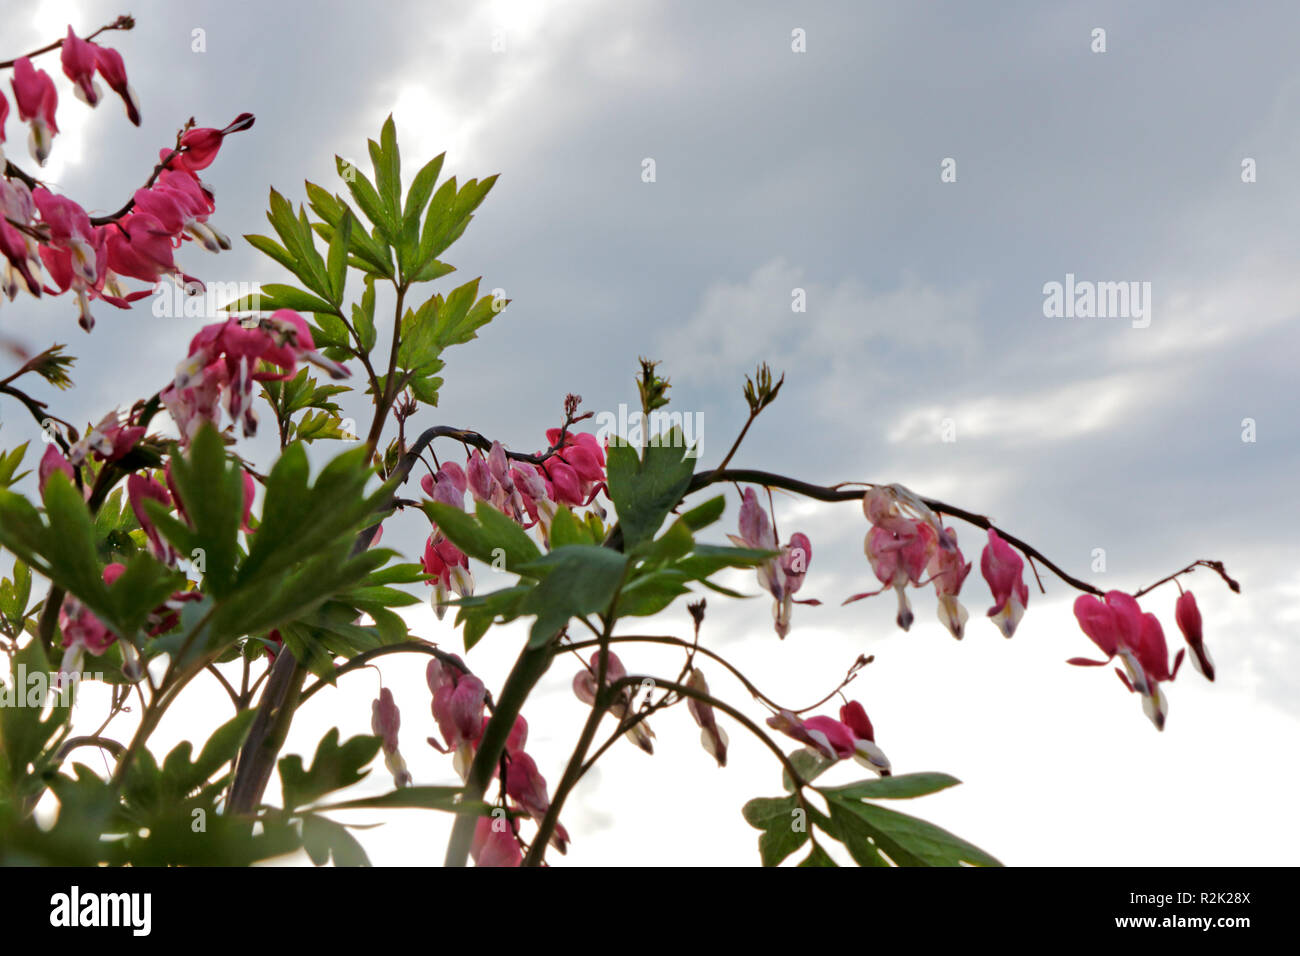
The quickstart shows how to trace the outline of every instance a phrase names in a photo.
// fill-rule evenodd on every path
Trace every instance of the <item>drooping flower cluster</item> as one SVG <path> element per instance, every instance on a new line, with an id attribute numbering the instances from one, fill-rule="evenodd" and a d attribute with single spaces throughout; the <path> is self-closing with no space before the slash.
<path id="1" fill-rule="evenodd" d="M 552 428 L 547 431 L 547 440 L 556 452 L 538 467 L 546 488 L 546 497 L 553 501 L 573 507 L 589 505 L 605 485 L 605 453 L 596 436 L 589 433 L 573 433 L 565 431 L 561 442 L 561 429 Z"/>
<path id="2" fill-rule="evenodd" d="M 71 674 L 79 671 L 86 653 L 97 656 L 108 650 L 119 638 L 99 617 L 71 595 L 65 597 L 59 611 L 59 627 L 65 652 L 60 665 L 60 674 Z M 202 599 L 202 594 L 195 590 L 174 591 L 163 604 L 150 611 L 145 620 L 144 629 L 147 636 L 154 637 L 170 632 L 179 625 L 181 608 L 187 603 Z M 122 563 L 110 563 L 102 571 L 103 582 L 111 587 L 127 569 Z M 131 661 L 124 663 L 124 673 L 130 673 Z"/>
<path id="3" fill-rule="evenodd" d="M 931 509 L 916 495 L 899 485 L 877 486 L 863 495 L 863 509 L 871 524 L 865 540 L 865 553 L 882 588 L 846 598 L 846 604 L 894 589 L 898 599 L 897 625 L 907 631 L 915 619 L 906 589 L 933 583 L 938 601 L 938 618 L 955 638 L 962 639 L 969 614 L 957 598 L 972 566 L 962 555 L 954 529 L 943 526 Z M 993 594 L 994 605 L 988 613 L 1006 637 L 1012 637 L 1028 602 L 1028 590 L 1023 578 L 1024 559 L 991 528 L 981 556 L 981 571 Z"/>
<path id="4" fill-rule="evenodd" d="M 839 720 L 826 716 L 816 716 L 804 719 L 790 711 L 782 710 L 767 719 L 768 725 L 805 745 L 830 760 L 852 759 L 881 776 L 891 775 L 891 766 L 889 760 L 875 742 L 874 729 L 862 705 L 857 700 L 841 706 Z"/>
<path id="5" fill-rule="evenodd" d="M 454 769 L 465 780 L 486 726 L 487 691 L 481 680 L 469 672 L 459 657 L 450 654 L 447 659 L 433 658 L 427 667 L 426 678 L 433 695 L 431 709 L 443 741 L 428 737 L 429 744 L 441 753 L 454 753 Z M 547 785 L 534 760 L 525 750 L 528 726 L 521 714 L 516 720 L 507 739 L 503 760 L 505 764 L 505 792 L 513 807 L 540 822 L 550 807 Z M 483 818 L 478 822 L 472 853 L 479 866 L 518 866 L 522 861 L 515 835 L 515 824 L 500 817 Z M 569 841 L 568 833 L 561 824 L 556 824 L 551 843 L 563 853 Z"/>
<path id="6" fill-rule="evenodd" d="M 335 379 L 350 375 L 345 367 L 324 357 L 317 350 L 308 325 L 298 313 L 284 308 L 251 323 L 235 318 L 205 326 L 192 339 L 187 357 L 177 368 L 175 378 L 159 396 L 179 428 L 183 445 L 189 443 L 205 421 L 220 426 L 222 407 L 231 419 L 240 423 L 245 438 L 255 434 L 258 420 L 253 406 L 256 382 L 288 379 L 294 375 L 299 362 L 308 362 L 322 368 Z M 277 367 L 281 371 L 259 370 L 261 362 Z"/>
<path id="7" fill-rule="evenodd" d="M 85 654 L 101 655 L 119 638 L 95 614 L 71 596 L 66 596 L 59 610 L 59 627 L 65 652 L 60 667 L 60 674 L 71 674 L 79 671 Z M 102 576 L 105 583 L 110 586 L 127 570 L 121 563 L 111 563 L 103 569 Z"/>
<path id="8" fill-rule="evenodd" d="M 196 175 L 213 161 L 225 135 L 252 127 L 254 116 L 243 113 L 224 129 L 196 128 L 184 131 L 176 148 L 160 150 L 160 168 L 120 212 L 92 221 L 81 205 L 25 174 L 0 177 L 0 254 L 4 261 L 0 289 L 12 301 L 21 289 L 34 296 L 72 292 L 78 301 L 79 323 L 88 332 L 94 327 L 91 302 L 97 298 L 124 310 L 134 301 L 150 294 L 150 289 L 127 291 L 121 280 L 137 279 L 153 285 L 166 275 L 202 289 L 202 283 L 178 270 L 173 254 L 183 241 L 196 240 L 211 251 L 230 248 L 229 240 L 207 222 L 215 209 L 212 192 Z M 139 109 L 119 52 L 78 37 L 70 25 L 61 46 L 61 66 L 79 98 L 94 108 L 101 98 L 96 75 L 124 100 L 130 122 L 140 125 Z M 29 151 L 38 164 L 45 165 L 57 130 L 58 94 L 52 77 L 25 56 L 14 61 L 11 83 L 18 119 L 30 126 Z M 0 147 L 5 142 L 9 103 L 0 91 Z M 7 168 L 0 148 L 0 172 Z"/>
<path id="9" fill-rule="evenodd" d="M 1081 595 L 1074 603 L 1074 613 L 1082 630 L 1106 655 L 1105 660 L 1098 661 L 1085 658 L 1072 658 L 1067 662 L 1079 666 L 1104 666 L 1119 655 L 1124 667 L 1115 670 L 1127 689 L 1141 695 L 1144 711 L 1158 729 L 1163 730 L 1169 706 L 1159 684 L 1174 681 L 1187 649 L 1181 649 L 1176 653 L 1171 669 L 1166 641 L 1160 622 L 1154 614 L 1142 611 L 1135 597 L 1115 589 L 1106 594 L 1104 600 L 1093 595 Z M 1176 621 L 1193 655 L 1196 668 L 1210 680 L 1214 680 L 1214 669 L 1204 645 L 1200 613 L 1191 591 L 1184 591 L 1177 601 L 1175 611 Z"/>
<path id="10" fill-rule="evenodd" d="M 485 502 L 525 528 L 540 527 L 544 539 L 549 539 L 550 526 L 560 503 L 572 507 L 590 504 L 604 486 L 605 454 L 594 435 L 566 433 L 564 442 L 540 464 L 512 459 L 500 442 L 494 442 L 486 456 L 477 448 L 469 455 L 464 468 L 454 462 L 443 462 L 436 473 L 421 478 L 422 491 L 432 500 L 464 511 L 467 490 L 476 502 Z M 424 551 L 423 566 L 434 589 L 431 602 L 440 620 L 444 617 L 450 593 L 463 597 L 473 595 L 474 583 L 467 556 L 456 547 L 434 523 Z M 547 434 L 554 446 L 559 441 L 560 429 L 550 429 Z"/>
<path id="11" fill-rule="evenodd" d="M 811 557 L 811 544 L 806 534 L 795 532 L 783 547 L 779 544 L 772 524 L 766 512 L 758 502 L 755 490 L 749 487 L 744 493 L 739 518 L 739 535 L 727 535 L 737 546 L 759 550 L 778 551 L 779 555 L 764 562 L 757 568 L 758 583 L 774 597 L 773 614 L 775 631 L 782 640 L 789 632 L 793 603 L 816 605 L 821 603 L 818 599 L 796 600 L 793 595 L 801 588 Z"/>

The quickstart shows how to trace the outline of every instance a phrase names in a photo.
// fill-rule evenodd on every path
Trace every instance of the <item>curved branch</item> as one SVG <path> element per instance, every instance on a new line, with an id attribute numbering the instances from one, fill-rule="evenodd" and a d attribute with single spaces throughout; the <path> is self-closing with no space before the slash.
<path id="1" fill-rule="evenodd" d="M 376 658 L 396 653 L 422 653 L 433 657 L 446 664 L 454 666 L 468 674 L 463 663 L 453 655 L 443 651 L 431 643 L 417 640 L 371 649 L 355 656 L 337 667 L 332 674 L 332 681 L 322 677 L 304 690 L 299 700 L 300 705 L 325 686 L 330 686 L 340 677 L 347 673 L 365 666 Z M 494 705 L 489 692 L 484 699 L 489 712 L 494 709 Z"/>
<path id="2" fill-rule="evenodd" d="M 82 39 L 88 42 L 105 32 L 115 30 L 132 30 L 136 22 L 131 15 L 127 14 L 118 17 L 112 22 L 98 29 Z M 61 38 L 36 50 L 30 52 L 21 57 L 0 62 L 0 69 L 12 68 L 18 59 L 31 58 L 59 49 L 63 46 L 66 38 Z"/>
<path id="3" fill-rule="evenodd" d="M 120 758 L 126 747 L 116 740 L 97 736 L 79 736 L 68 739 L 60 748 L 57 753 L 57 758 L 60 762 L 65 759 L 69 753 L 80 747 L 87 746 L 96 746 L 106 751 L 115 758 Z"/>
<path id="4" fill-rule="evenodd" d="M 873 657 L 860 655 L 848 676 L 836 689 L 812 705 L 799 709 L 783 707 L 761 691 L 734 665 L 717 653 L 707 648 L 670 635 L 621 635 L 610 637 L 610 643 L 651 643 L 678 646 L 709 658 L 723 667 L 737 679 L 754 698 L 776 711 L 787 710 L 795 714 L 801 714 L 819 707 L 830 700 L 854 679 L 859 668 L 872 661 Z M 592 639 L 566 644 L 565 649 L 575 651 L 598 645 L 600 641 Z"/>
<path id="5" fill-rule="evenodd" d="M 688 487 L 687 494 L 716 483 L 727 482 L 740 482 L 780 488 L 817 500 L 829 502 L 861 501 L 864 494 L 863 490 L 846 489 L 841 486 L 821 486 L 767 471 L 748 469 L 716 469 L 696 474 Z M 1098 588 L 1067 573 L 1030 545 L 993 524 L 988 518 L 934 499 L 921 498 L 925 505 L 934 511 L 956 517 L 984 530 L 995 530 L 1001 538 L 1026 555 L 1039 561 L 1064 582 L 1084 592 L 1099 595 L 1104 593 Z"/>

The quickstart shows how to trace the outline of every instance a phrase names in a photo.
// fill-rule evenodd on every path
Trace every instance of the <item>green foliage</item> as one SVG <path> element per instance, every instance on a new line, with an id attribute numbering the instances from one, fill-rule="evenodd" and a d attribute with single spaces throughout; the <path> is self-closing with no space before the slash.
<path id="1" fill-rule="evenodd" d="M 761 864 L 775 867 L 812 838 L 813 850 L 799 866 L 835 866 L 834 861 L 813 836 L 814 827 L 844 847 L 859 866 L 1001 866 L 990 854 L 935 825 L 871 802 L 876 800 L 907 799 L 928 795 L 958 784 L 957 779 L 942 773 L 920 773 L 862 781 L 838 787 L 810 787 L 824 797 L 829 809 L 829 817 L 806 800 L 801 800 L 787 771 L 783 777 L 789 795 L 779 798 L 755 798 L 742 808 L 746 821 L 761 831 L 759 843 Z M 803 782 L 808 785 L 835 762 L 805 748 L 789 755 Z"/>

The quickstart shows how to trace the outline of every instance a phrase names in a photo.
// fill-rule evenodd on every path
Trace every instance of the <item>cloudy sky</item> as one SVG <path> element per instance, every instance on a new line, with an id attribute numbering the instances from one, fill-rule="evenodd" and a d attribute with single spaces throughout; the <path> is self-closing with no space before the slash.
<path id="1" fill-rule="evenodd" d="M 931 593 L 917 594 L 918 625 L 898 632 L 889 596 L 839 608 L 842 597 L 875 586 L 863 554 L 861 510 L 776 497 L 778 528 L 810 534 L 814 554 L 805 591 L 827 604 L 797 610 L 792 635 L 778 642 L 764 600 L 711 604 L 704 637 L 778 699 L 801 707 L 831 689 L 859 652 L 877 657 L 854 684 L 897 771 L 944 770 L 966 784 L 908 808 L 981 845 L 1009 864 L 1290 864 L 1300 846 L 1291 810 L 1300 715 L 1300 581 L 1293 535 L 1300 426 L 1295 419 L 1300 188 L 1300 79 L 1293 48 L 1300 15 L 1291 5 L 1123 4 L 492 2 L 272 3 L 229 0 L 181 5 L 135 1 L 137 29 L 108 40 L 123 53 L 146 120 L 136 131 L 113 100 L 90 112 L 60 76 L 61 130 L 44 176 L 96 212 L 119 207 L 187 117 L 219 127 L 244 110 L 258 117 L 204 175 L 217 192 L 216 224 L 231 236 L 264 231 L 268 187 L 301 202 L 304 178 L 337 189 L 332 156 L 364 160 L 364 140 L 393 112 L 408 171 L 442 150 L 459 179 L 502 174 L 467 234 L 445 258 L 514 301 L 472 346 L 449 352 L 441 405 L 419 421 L 473 427 L 522 451 L 540 448 L 569 391 L 598 413 L 634 403 L 637 355 L 661 359 L 675 404 L 700 424 L 704 463 L 717 462 L 744 421 L 743 375 L 767 360 L 787 381 L 734 462 L 819 482 L 890 481 L 986 515 L 1099 587 L 1133 591 L 1198 558 L 1222 559 L 1244 587 L 1237 597 L 1204 570 L 1189 577 L 1221 675 L 1212 686 L 1188 667 L 1170 689 L 1170 722 L 1159 734 L 1111 674 L 1063 664 L 1091 648 L 1069 612 L 1074 592 L 1047 575 L 1013 641 L 984 619 L 988 588 L 973 574 L 965 598 L 973 619 L 961 644 L 939 626 Z M 653 758 L 620 743 L 575 794 L 566 814 L 573 864 L 756 863 L 756 835 L 738 813 L 746 798 L 779 792 L 779 770 L 734 724 L 731 765 L 716 769 L 685 712 L 676 708 L 652 721 L 660 743 Z M 81 357 L 75 391 L 54 398 L 62 417 L 87 422 L 164 384 L 201 321 L 99 309 L 92 337 L 77 329 L 75 304 L 63 298 L 0 307 L 0 335 L 35 350 L 57 340 Z M 584 716 L 561 661 L 525 710 L 541 771 L 555 783 Z M 4 57 L 41 45 L 73 25 L 82 34 L 128 10 L 110 2 L 5 2 Z M 423 742 L 433 730 L 419 662 L 384 663 L 403 713 L 402 747 L 420 783 L 452 782 L 452 768 Z M 1145 317 L 1046 317 L 1044 284 L 1076 281 L 1150 283 Z M 347 689 L 307 704 L 288 745 L 308 752 L 327 727 L 365 733 L 379 675 L 364 670 Z M 411 812 L 361 836 L 378 864 L 440 861 L 446 821 Z M 216 259 L 187 247 L 182 266 L 211 281 L 285 281 L 276 265 L 241 243 Z M 185 722 L 155 735 L 160 748 L 203 731 L 225 698 L 215 685 L 193 689 Z M 495 630 L 467 660 L 499 687 L 523 631 Z M 455 649 L 459 637 L 427 608 L 411 615 L 418 633 Z M 413 515 L 384 539 L 415 554 L 427 529 Z M 34 436 L 16 407 L 3 407 L 3 448 Z M 630 670 L 676 674 L 676 659 L 628 650 Z M 1173 586 L 1144 600 L 1173 639 Z M 689 620 L 681 608 L 646 626 L 685 637 Z M 710 674 L 716 692 L 743 704 L 744 691 Z M 957 526 L 968 557 L 979 553 L 978 531 Z M 9 155 L 25 158 L 12 116 Z"/>

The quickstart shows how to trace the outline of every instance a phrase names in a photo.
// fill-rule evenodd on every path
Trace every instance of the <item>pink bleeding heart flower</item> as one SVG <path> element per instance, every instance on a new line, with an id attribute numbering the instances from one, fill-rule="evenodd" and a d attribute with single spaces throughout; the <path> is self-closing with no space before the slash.
<path id="1" fill-rule="evenodd" d="M 550 490 L 545 480 L 536 467 L 530 463 L 520 462 L 511 467 L 510 476 L 519 494 L 524 509 L 529 516 L 531 523 L 540 524 L 544 535 L 548 538 L 551 523 L 557 511 L 557 506 L 550 496 Z"/>
<path id="2" fill-rule="evenodd" d="M 450 655 L 450 662 L 444 662 L 436 658 L 430 661 L 426 671 L 427 682 L 433 694 L 431 709 L 446 746 L 440 745 L 432 736 L 427 740 L 438 752 L 454 754 L 454 766 L 462 778 L 466 780 L 475 749 L 482 735 L 487 691 L 481 680 L 468 672 L 458 656 Z"/>
<path id="3" fill-rule="evenodd" d="M 43 496 L 49 476 L 55 472 L 61 472 L 66 475 L 70 482 L 75 483 L 76 472 L 72 465 L 52 441 L 43 456 L 38 467 L 38 491 Z"/>
<path id="4" fill-rule="evenodd" d="M 994 605 L 988 612 L 1006 638 L 1012 637 L 1026 608 L 1029 595 L 1028 588 L 1023 579 L 1024 562 L 1018 553 L 999 536 L 995 530 L 990 528 L 988 532 L 988 541 L 981 555 L 981 571 L 992 592 Z"/>
<path id="5" fill-rule="evenodd" d="M 61 48 L 61 62 L 64 74 L 74 83 L 78 97 L 92 107 L 96 106 L 101 96 L 94 78 L 98 62 L 97 56 L 98 48 L 95 44 L 77 37 L 70 24 Z"/>
<path id="6" fill-rule="evenodd" d="M 145 434 L 147 428 L 123 423 L 117 411 L 109 413 L 69 449 L 69 461 L 74 467 L 80 466 L 87 456 L 93 453 L 100 461 L 117 461 L 130 452 Z"/>
<path id="7" fill-rule="evenodd" d="M 147 499 L 157 501 L 168 507 L 172 507 L 172 499 L 166 487 L 154 479 L 139 473 L 134 473 L 128 478 L 127 485 L 128 499 L 136 518 L 146 535 L 152 555 L 165 564 L 175 564 L 176 553 L 170 545 L 163 540 L 152 520 L 145 509 L 143 502 Z"/>
<path id="8" fill-rule="evenodd" d="M 228 415 L 241 422 L 246 438 L 256 433 L 257 417 L 253 409 L 254 387 L 258 381 L 291 379 L 299 362 L 306 361 L 324 369 L 334 378 L 347 377 L 349 370 L 318 353 L 306 321 L 293 310 L 282 309 L 248 327 L 236 318 L 206 326 L 192 338 L 187 358 L 178 366 L 173 382 L 159 395 L 180 429 L 184 443 L 188 443 L 204 421 L 219 424 L 220 399 L 224 397 Z M 279 367 L 282 371 L 258 371 L 259 361 Z"/>
<path id="9" fill-rule="evenodd" d="M 59 132 L 55 117 L 57 106 L 57 92 L 51 78 L 45 71 L 34 68 L 29 57 L 22 57 L 14 62 L 11 84 L 19 119 L 30 124 L 29 152 L 37 163 L 43 167 L 49 154 L 53 136 Z"/>
<path id="10" fill-rule="evenodd" d="M 802 743 L 830 760 L 853 759 L 882 776 L 889 776 L 892 771 L 888 759 L 875 743 L 874 731 L 865 711 L 859 703 L 853 702 L 841 708 L 841 719 L 837 720 L 827 716 L 815 716 L 804 720 L 788 710 L 779 711 L 767 720 L 768 725 Z"/>
<path id="11" fill-rule="evenodd" d="M 950 550 L 936 549 L 929 563 L 928 571 L 934 584 L 938 601 L 938 615 L 940 620 L 955 638 L 960 640 L 964 633 L 964 625 L 968 618 L 968 613 L 957 598 L 961 588 L 973 565 L 965 561 L 960 550 L 956 546 L 956 535 L 952 528 L 945 529 L 955 546 Z"/>
<path id="12" fill-rule="evenodd" d="M 477 867 L 518 867 L 522 865 L 523 857 L 516 835 L 517 823 L 501 811 L 499 815 L 479 817 L 469 852 Z"/>
<path id="13" fill-rule="evenodd" d="M 1170 669 L 1167 645 L 1158 619 L 1152 614 L 1142 612 L 1136 599 L 1123 592 L 1110 590 L 1103 601 L 1094 595 L 1082 595 L 1075 601 L 1074 612 L 1082 630 L 1107 655 L 1103 662 L 1074 657 L 1068 662 L 1077 666 L 1102 666 L 1118 655 L 1124 664 L 1124 670 L 1116 670 L 1128 690 L 1142 695 L 1144 711 L 1158 729 L 1163 730 L 1168 707 L 1159 683 L 1174 680 L 1185 653 L 1181 649 Z"/>
<path id="14" fill-rule="evenodd" d="M 241 474 L 243 490 L 243 509 L 241 523 L 241 530 L 247 533 L 251 533 L 250 521 L 256 492 L 256 486 L 253 476 L 246 470 L 241 470 Z M 378 543 L 378 535 L 372 540 L 372 545 Z"/>
<path id="15" fill-rule="evenodd" d="M 59 610 L 59 627 L 65 652 L 60 665 L 59 674 L 60 685 L 64 674 L 79 673 L 84 656 L 87 652 L 97 656 L 102 654 L 119 638 L 97 616 L 73 597 L 66 596 Z M 103 581 L 111 586 L 125 570 L 125 566 L 119 563 L 108 564 L 102 572 Z"/>
<path id="16" fill-rule="evenodd" d="M 230 247 L 230 239 L 209 224 L 208 219 L 216 207 L 191 175 L 178 172 L 164 171 L 152 187 L 138 189 L 133 196 L 134 208 L 140 212 L 154 217 L 171 237 L 178 237 L 183 234 L 198 241 L 209 251 L 214 253 Z"/>
<path id="17" fill-rule="evenodd" d="M 882 585 L 879 590 L 852 595 L 842 603 L 847 604 L 894 589 L 898 600 L 897 625 L 905 631 L 909 630 L 914 616 L 906 591 L 906 587 L 920 585 L 924 574 L 938 547 L 938 536 L 928 523 L 919 519 L 889 519 L 886 525 L 875 525 L 869 530 L 864 542 L 864 551 L 875 575 Z"/>
<path id="18" fill-rule="evenodd" d="M 468 557 L 440 532 L 436 527 L 427 541 L 422 563 L 423 568 L 429 576 L 427 580 L 435 587 L 430 601 L 439 620 L 445 616 L 449 592 L 461 597 L 472 596 L 474 589 L 474 579 L 468 567 Z"/>
<path id="19" fill-rule="evenodd" d="M 119 52 L 110 48 L 95 46 L 97 70 L 110 88 L 122 98 L 129 121 L 134 125 L 139 126 L 141 122 L 138 98 L 128 82 L 123 60 Z"/>
<path id="20" fill-rule="evenodd" d="M 594 652 L 590 659 L 589 666 L 578 671 L 573 680 L 574 693 L 584 704 L 595 705 L 600 652 Z M 654 734 L 644 719 L 627 729 L 625 737 L 648 754 L 653 754 L 653 742 Z M 630 718 L 634 694 L 630 687 L 624 686 L 607 712 L 621 723 Z M 626 678 L 628 673 L 621 661 L 613 651 L 607 651 L 604 687 Z"/>
<path id="21" fill-rule="evenodd" d="M 566 433 L 562 443 L 553 455 L 540 466 L 546 482 L 550 498 L 558 503 L 576 507 L 588 505 L 605 484 L 605 453 L 596 437 L 588 433 Z M 560 441 L 561 429 L 553 428 L 547 430 L 547 440 L 553 449 Z"/>
<path id="22" fill-rule="evenodd" d="M 372 703 L 372 732 L 381 738 L 385 764 L 387 768 L 393 776 L 395 786 L 399 788 L 408 787 L 412 784 L 412 777 L 398 749 L 398 733 L 400 726 L 400 714 L 390 689 L 382 688 L 378 699 Z"/>
<path id="23" fill-rule="evenodd" d="M 705 701 L 690 696 L 687 701 L 688 711 L 701 729 L 701 742 L 703 747 L 717 762 L 719 767 L 725 767 L 729 741 L 725 730 L 717 724 L 714 708 Z M 704 676 L 698 668 L 692 668 L 688 679 L 687 686 L 703 695 L 709 695 L 709 688 Z"/>
<path id="24" fill-rule="evenodd" d="M 816 605 L 821 601 L 814 599 L 796 600 L 793 595 L 801 588 L 811 557 L 811 543 L 804 533 L 793 533 L 784 548 L 779 544 L 767 513 L 758 502 L 754 488 L 747 488 L 743 496 L 739 517 L 739 535 L 728 535 L 729 539 L 738 546 L 757 550 L 780 551 L 779 555 L 763 562 L 756 569 L 759 584 L 774 596 L 773 614 L 775 631 L 782 640 L 789 632 L 793 603 Z"/>
<path id="25" fill-rule="evenodd" d="M 507 795 L 517 806 L 540 824 L 551 806 L 546 782 L 532 757 L 520 749 L 507 749 L 506 786 Z M 561 853 L 566 853 L 570 837 L 563 825 L 557 822 L 549 842 Z"/>
<path id="26" fill-rule="evenodd" d="M 1177 600 L 1175 614 L 1177 624 L 1192 652 L 1193 666 L 1210 681 L 1215 680 L 1215 669 L 1208 650 L 1204 643 L 1202 629 L 1202 618 L 1194 596 L 1191 591 L 1184 591 Z"/>
<path id="27" fill-rule="evenodd" d="M 214 161 L 225 137 L 230 134 L 248 129 L 254 124 L 254 115 L 249 113 L 242 113 L 223 129 L 205 128 L 195 128 L 187 131 L 182 135 L 180 144 L 183 151 L 173 162 L 173 167 L 193 173 L 206 168 Z"/>

